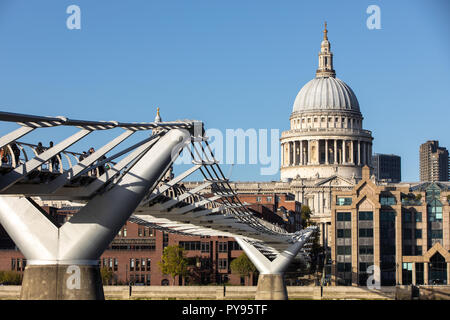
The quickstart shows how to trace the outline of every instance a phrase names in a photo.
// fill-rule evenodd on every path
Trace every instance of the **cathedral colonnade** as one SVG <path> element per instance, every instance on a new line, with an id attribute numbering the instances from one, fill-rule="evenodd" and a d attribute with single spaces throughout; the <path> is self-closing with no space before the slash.
<path id="1" fill-rule="evenodd" d="M 281 146 L 281 159 L 282 167 L 296 166 L 315 165 L 321 164 L 325 165 L 344 164 L 354 165 L 358 166 L 371 165 L 372 142 L 366 140 L 349 138 L 331 139 L 292 139 L 282 141 Z"/>

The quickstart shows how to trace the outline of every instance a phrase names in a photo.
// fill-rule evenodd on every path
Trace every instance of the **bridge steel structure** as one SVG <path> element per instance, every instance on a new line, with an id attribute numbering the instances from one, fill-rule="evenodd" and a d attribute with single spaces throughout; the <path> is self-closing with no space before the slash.
<path id="1" fill-rule="evenodd" d="M 217 235 L 234 237 L 260 272 L 256 299 L 288 299 L 283 274 L 294 258 L 308 259 L 312 241 L 317 234 L 317 227 L 311 227 L 292 233 L 257 217 L 242 203 L 230 186 L 209 146 L 202 122 L 190 120 L 125 123 L 114 121 L 92 121 L 76 120 L 63 117 L 47 117 L 4 112 L 0 112 L 0 121 L 16 123 L 19 127 L 0 137 L 0 147 L 5 160 L 0 166 L 0 223 L 27 259 L 21 290 L 21 299 L 67 300 L 72 299 L 104 299 L 98 259 L 125 223 L 129 220 L 168 232 L 190 235 Z M 39 200 L 66 200 L 84 203 L 83 207 L 61 226 L 38 205 Z M 62 133 L 56 128 L 69 128 L 78 130 L 52 147 L 42 147 L 21 140 L 35 130 L 55 130 L 56 137 Z M 108 130 L 117 134 L 114 138 L 84 158 L 80 158 L 81 153 L 68 150 L 85 141 L 90 134 Z M 182 151 L 190 153 L 193 166 L 170 180 L 167 174 Z M 182 181 L 195 172 L 201 172 L 204 182 L 193 190 L 183 188 Z M 138 134 L 142 135 L 119 150 L 120 145 Z M 201 193 L 209 187 L 212 193 Z"/>

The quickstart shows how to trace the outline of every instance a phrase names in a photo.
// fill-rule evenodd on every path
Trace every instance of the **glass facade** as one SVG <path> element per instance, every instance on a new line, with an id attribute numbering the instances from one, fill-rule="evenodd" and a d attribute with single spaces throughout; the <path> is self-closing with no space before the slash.
<path id="1" fill-rule="evenodd" d="M 336 265 L 337 269 L 337 279 L 338 285 L 352 285 L 352 279 L 351 250 L 352 252 L 351 243 L 351 212 L 338 212 L 336 216 L 336 247 L 337 261 Z"/>
<path id="2" fill-rule="evenodd" d="M 395 285 L 396 275 L 396 268 L 395 251 L 396 247 L 395 242 L 396 235 L 395 228 L 395 221 L 396 213 L 392 211 L 380 211 L 380 260 L 381 282 L 381 286 L 390 286 Z"/>

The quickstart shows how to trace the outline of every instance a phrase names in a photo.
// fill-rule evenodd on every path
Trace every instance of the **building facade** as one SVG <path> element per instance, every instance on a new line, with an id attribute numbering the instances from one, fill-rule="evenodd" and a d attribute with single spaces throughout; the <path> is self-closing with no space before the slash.
<path id="1" fill-rule="evenodd" d="M 443 147 L 439 147 L 439 142 L 435 140 L 431 140 L 421 145 L 419 150 L 420 164 L 420 181 L 449 181 L 449 154 L 447 149 Z"/>
<path id="2" fill-rule="evenodd" d="M 370 165 L 372 150 L 372 139 L 371 132 L 363 129 L 363 119 L 358 100 L 352 89 L 344 82 L 336 77 L 333 62 L 333 55 L 328 37 L 328 31 L 325 24 L 324 36 L 319 55 L 319 64 L 316 73 L 316 77 L 303 86 L 295 99 L 290 119 L 290 130 L 283 132 L 281 138 L 281 180 L 301 178 L 302 179 L 316 179 L 337 175 L 347 178 L 361 178 L 361 168 L 365 165 Z"/>
<path id="3" fill-rule="evenodd" d="M 109 271 L 111 275 L 107 284 L 113 285 L 118 284 L 125 285 L 129 284 L 140 285 L 166 285 L 209 284 L 214 283 L 219 284 L 252 285 L 256 284 L 256 277 L 246 277 L 242 278 L 238 275 L 231 272 L 230 264 L 232 260 L 240 256 L 243 252 L 233 238 L 216 236 L 190 236 L 165 232 L 128 220 L 98 260 L 99 267 Z M 14 271 L 22 275 L 27 263 L 26 259 L 7 234 L 0 225 L 0 271 Z M 175 280 L 169 275 L 163 274 L 158 264 L 161 259 L 164 248 L 171 245 L 177 245 L 184 248 L 186 257 L 188 261 L 189 276 L 185 277 L 176 276 Z M 62 208 L 66 214 L 68 209 Z"/>
<path id="4" fill-rule="evenodd" d="M 391 154 L 381 154 L 375 153 L 372 157 L 372 162 L 373 172 L 375 176 L 378 181 L 397 183 L 401 181 L 401 160 L 400 156 L 395 155 Z"/>
<path id="5" fill-rule="evenodd" d="M 370 176 L 370 169 L 366 166 L 363 171 L 363 178 L 351 191 L 333 192 L 331 227 L 331 284 L 336 285 L 367 286 L 368 276 L 374 276 L 379 269 L 379 279 L 382 286 L 401 284 L 447 284 L 450 278 L 450 183 L 422 183 L 378 184 Z"/>

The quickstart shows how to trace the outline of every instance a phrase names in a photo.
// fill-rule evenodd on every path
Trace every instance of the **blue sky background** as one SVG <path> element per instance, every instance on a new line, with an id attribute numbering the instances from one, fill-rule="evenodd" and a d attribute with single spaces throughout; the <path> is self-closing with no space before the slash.
<path id="1" fill-rule="evenodd" d="M 146 0 L 114 1 L 60 0 L 46 1 L 0 0 L 0 110 L 53 116 L 62 115 L 77 119 L 135 121 L 152 121 L 159 106 L 164 120 L 190 118 L 204 121 L 207 128 L 228 129 L 261 128 L 287 130 L 294 100 L 301 87 L 315 76 L 324 21 L 327 21 L 337 77 L 349 84 L 357 95 L 364 118 L 364 128 L 372 131 L 374 138 L 373 152 L 398 154 L 402 157 L 402 177 L 404 181 L 419 181 L 419 145 L 427 140 L 439 140 L 441 145 L 450 149 L 449 119 L 450 83 L 450 54 L 450 1 L 290 1 L 236 0 L 154 1 Z M 261 177 L 259 165 L 243 165 L 233 167 L 232 180 L 279 180 L 279 174 Z M 66 7 L 76 3 L 81 9 L 81 30 L 69 30 L 66 26 Z M 381 9 L 381 30 L 370 30 L 366 27 L 367 7 L 376 3 Z M 48 133 L 34 138 L 45 141 L 52 138 Z M 10 129 L 5 125 L 0 131 Z"/>

